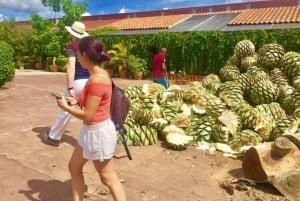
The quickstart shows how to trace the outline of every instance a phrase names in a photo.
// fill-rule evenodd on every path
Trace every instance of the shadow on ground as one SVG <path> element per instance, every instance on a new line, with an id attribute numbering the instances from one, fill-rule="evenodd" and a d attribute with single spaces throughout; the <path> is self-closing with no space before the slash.
<path id="1" fill-rule="evenodd" d="M 71 132 L 69 131 L 65 130 L 67 131 L 65 131 L 60 143 L 67 143 L 75 147 L 77 143 L 77 138 L 76 140 L 73 136 L 66 134 Z M 43 136 L 43 132 L 47 130 L 51 130 L 50 129 L 49 127 L 36 127 L 31 130 L 39 135 L 36 136 L 39 137 L 42 143 L 48 144 L 46 140 L 45 140 Z"/>
<path id="2" fill-rule="evenodd" d="M 70 180 L 68 180 L 64 182 L 62 182 L 58 180 L 51 180 L 47 181 L 35 179 L 34 179 L 27 181 L 28 187 L 31 189 L 27 190 L 19 190 L 19 193 L 24 195 L 28 200 L 33 201 L 63 201 L 70 200 L 72 199 L 71 192 L 71 184 Z"/>

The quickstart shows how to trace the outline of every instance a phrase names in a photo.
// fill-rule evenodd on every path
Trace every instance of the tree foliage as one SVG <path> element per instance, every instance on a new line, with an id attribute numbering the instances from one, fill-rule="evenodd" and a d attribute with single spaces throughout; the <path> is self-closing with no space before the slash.
<path id="1" fill-rule="evenodd" d="M 89 32 L 89 34 L 95 36 L 99 36 L 108 34 L 109 36 L 109 33 L 120 30 L 114 27 L 104 27 L 102 28 L 93 30 Z"/>
<path id="2" fill-rule="evenodd" d="M 56 22 L 57 14 L 57 13 L 61 11 L 61 8 L 64 0 L 42 0 L 43 5 L 49 7 L 47 6 L 51 7 L 55 15 L 55 20 Z"/>
<path id="3" fill-rule="evenodd" d="M 0 40 L 0 87 L 2 87 L 6 82 L 10 81 L 14 78 L 15 72 L 15 68 L 13 56 L 14 56 L 14 52 L 13 48 L 9 44 L 5 42 Z"/>
<path id="4" fill-rule="evenodd" d="M 28 45 L 31 44 L 31 39 L 32 29 L 27 28 L 25 29 L 19 29 L 17 28 L 14 20 L 11 20 L 0 23 L 0 41 L 4 41 L 9 44 L 13 47 L 16 54 L 21 55 L 26 55 L 30 52 L 30 48 L 28 48 Z"/>
<path id="5" fill-rule="evenodd" d="M 56 12 L 56 13 L 61 11 L 61 7 L 63 0 L 42 0 L 42 2 L 44 6 L 48 6 L 52 7 L 53 11 Z"/>
<path id="6" fill-rule="evenodd" d="M 37 14 L 32 14 L 30 17 L 29 22 L 34 30 L 39 31 L 37 32 L 42 32 L 48 29 L 50 25 L 50 22 L 47 20 L 43 18 Z"/>
<path id="7" fill-rule="evenodd" d="M 36 14 L 32 14 L 29 21 L 33 29 L 33 33 L 31 37 L 34 42 L 35 46 L 32 47 L 32 57 L 36 60 L 34 61 L 43 63 L 45 67 L 48 60 L 54 57 L 59 57 L 60 55 L 64 55 L 65 45 L 70 42 L 70 37 L 68 37 L 68 34 L 65 29 L 65 26 L 70 26 L 75 21 L 80 21 L 82 13 L 86 12 L 87 4 L 85 3 L 72 3 L 72 0 L 43 0 L 43 5 L 52 7 L 55 12 L 62 10 L 65 15 L 59 20 L 57 24 L 53 24 L 50 20 L 42 18 L 42 17 Z"/>
<path id="8" fill-rule="evenodd" d="M 300 51 L 300 45 L 299 35 L 300 29 L 276 29 L 272 30 L 232 31 L 231 32 L 215 31 L 197 31 L 184 33 L 168 32 L 160 32 L 156 34 L 134 35 L 110 35 L 106 34 L 102 35 L 95 35 L 98 37 L 106 44 L 106 49 L 112 49 L 114 44 L 121 43 L 127 46 L 134 43 L 134 47 L 131 52 L 136 56 L 147 60 L 148 66 L 151 67 L 151 53 L 148 49 L 153 46 L 164 47 L 168 48 L 167 63 L 168 71 L 173 71 L 177 72 L 182 70 L 189 74 L 196 74 L 205 75 L 211 73 L 218 73 L 225 64 L 229 57 L 233 55 L 235 44 L 241 40 L 246 39 L 251 40 L 255 45 L 256 49 L 258 49 L 267 43 L 278 43 L 282 45 L 286 51 Z"/>
<path id="9" fill-rule="evenodd" d="M 74 21 L 79 21 L 81 20 L 81 16 L 85 11 L 86 13 L 87 5 L 89 5 L 85 2 L 78 2 L 72 3 L 72 0 L 64 0 L 62 6 L 63 11 L 64 15 L 59 21 L 58 25 L 60 28 L 64 28 L 64 26 L 70 26 L 72 25 Z"/>
<path id="10" fill-rule="evenodd" d="M 69 25 L 72 21 L 78 20 L 80 19 L 82 14 L 86 11 L 87 7 L 87 1 L 83 2 L 77 2 L 73 3 L 72 0 L 42 0 L 42 4 L 45 6 L 53 8 L 52 9 L 55 14 L 55 18 L 56 20 L 56 15 L 59 11 L 60 13 L 62 10 L 65 15 L 63 17 L 64 22 L 68 22 L 67 25 Z"/>
<path id="11" fill-rule="evenodd" d="M 72 0 L 65 0 L 63 1 L 62 10 L 63 8 L 64 15 L 59 21 L 57 25 L 59 27 L 59 31 L 58 34 L 61 38 L 62 39 L 61 44 L 65 44 L 69 42 L 70 36 L 69 38 L 68 34 L 65 29 L 65 26 L 70 26 L 76 21 L 81 21 L 81 15 L 85 12 L 86 12 L 87 7 L 87 3 L 78 2 L 74 3 L 72 3 Z"/>

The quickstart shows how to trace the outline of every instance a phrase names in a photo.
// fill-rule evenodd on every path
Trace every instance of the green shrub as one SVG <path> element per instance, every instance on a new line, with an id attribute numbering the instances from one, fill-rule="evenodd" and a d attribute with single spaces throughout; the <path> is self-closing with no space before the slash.
<path id="1" fill-rule="evenodd" d="M 134 45 L 130 52 L 137 57 L 145 59 L 150 68 L 152 62 L 151 60 L 152 56 L 149 48 L 153 46 L 162 47 L 166 47 L 168 50 L 166 58 L 166 64 L 168 71 L 184 71 L 188 74 L 206 75 L 210 73 L 218 73 L 225 64 L 229 57 L 233 55 L 235 44 L 241 40 L 247 39 L 253 42 L 257 50 L 265 44 L 277 42 L 283 46 L 286 51 L 295 51 L 299 52 L 300 42 L 299 37 L 300 29 L 274 29 L 270 30 L 252 30 L 230 31 L 196 31 L 180 33 L 182 32 L 172 32 L 162 31 L 155 34 L 123 35 L 109 35 L 109 33 L 101 35 L 93 31 L 92 34 L 101 39 L 106 45 L 106 49 L 112 49 L 112 46 L 117 43 L 121 43 L 125 46 L 132 44 Z"/>
<path id="2" fill-rule="evenodd" d="M 3 41 L 0 41 L 0 87 L 4 86 L 5 83 L 12 80 L 14 78 L 15 72 L 14 54 L 14 50 L 13 49 L 10 45 Z"/>
<path id="3" fill-rule="evenodd" d="M 61 56 L 57 58 L 56 63 L 57 64 L 59 68 L 59 72 L 66 72 L 66 68 L 68 68 L 66 66 L 67 62 L 67 58 L 62 56 Z"/>

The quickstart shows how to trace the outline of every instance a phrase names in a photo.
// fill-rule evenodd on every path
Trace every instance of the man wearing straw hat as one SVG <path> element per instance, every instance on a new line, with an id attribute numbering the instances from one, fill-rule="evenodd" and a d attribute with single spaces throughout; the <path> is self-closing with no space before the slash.
<path id="1" fill-rule="evenodd" d="M 88 79 L 89 74 L 87 70 L 81 67 L 80 63 L 78 62 L 76 54 L 77 50 L 77 46 L 80 39 L 89 35 L 85 30 L 85 25 L 81 22 L 76 21 L 70 26 L 64 26 L 69 33 L 73 41 L 68 45 L 66 49 L 67 58 L 67 69 L 66 73 L 67 77 L 67 88 L 65 92 L 66 96 L 78 97 L 79 94 Z M 48 144 L 55 146 L 59 146 L 60 140 L 61 139 L 69 121 L 72 115 L 62 109 L 58 114 L 54 123 L 54 124 L 48 132 L 48 130 L 44 131 L 44 138 Z"/>

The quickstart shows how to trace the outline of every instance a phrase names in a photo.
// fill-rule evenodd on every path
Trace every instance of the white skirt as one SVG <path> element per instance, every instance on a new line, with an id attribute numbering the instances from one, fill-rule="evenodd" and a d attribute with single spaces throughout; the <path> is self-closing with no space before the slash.
<path id="1" fill-rule="evenodd" d="M 79 145 L 83 148 L 83 156 L 85 159 L 94 160 L 98 160 L 102 161 L 105 159 L 109 159 L 113 157 L 117 143 L 117 133 L 113 122 L 109 119 L 102 122 L 92 125 L 84 125 L 80 132 L 80 134 L 78 140 Z"/>

